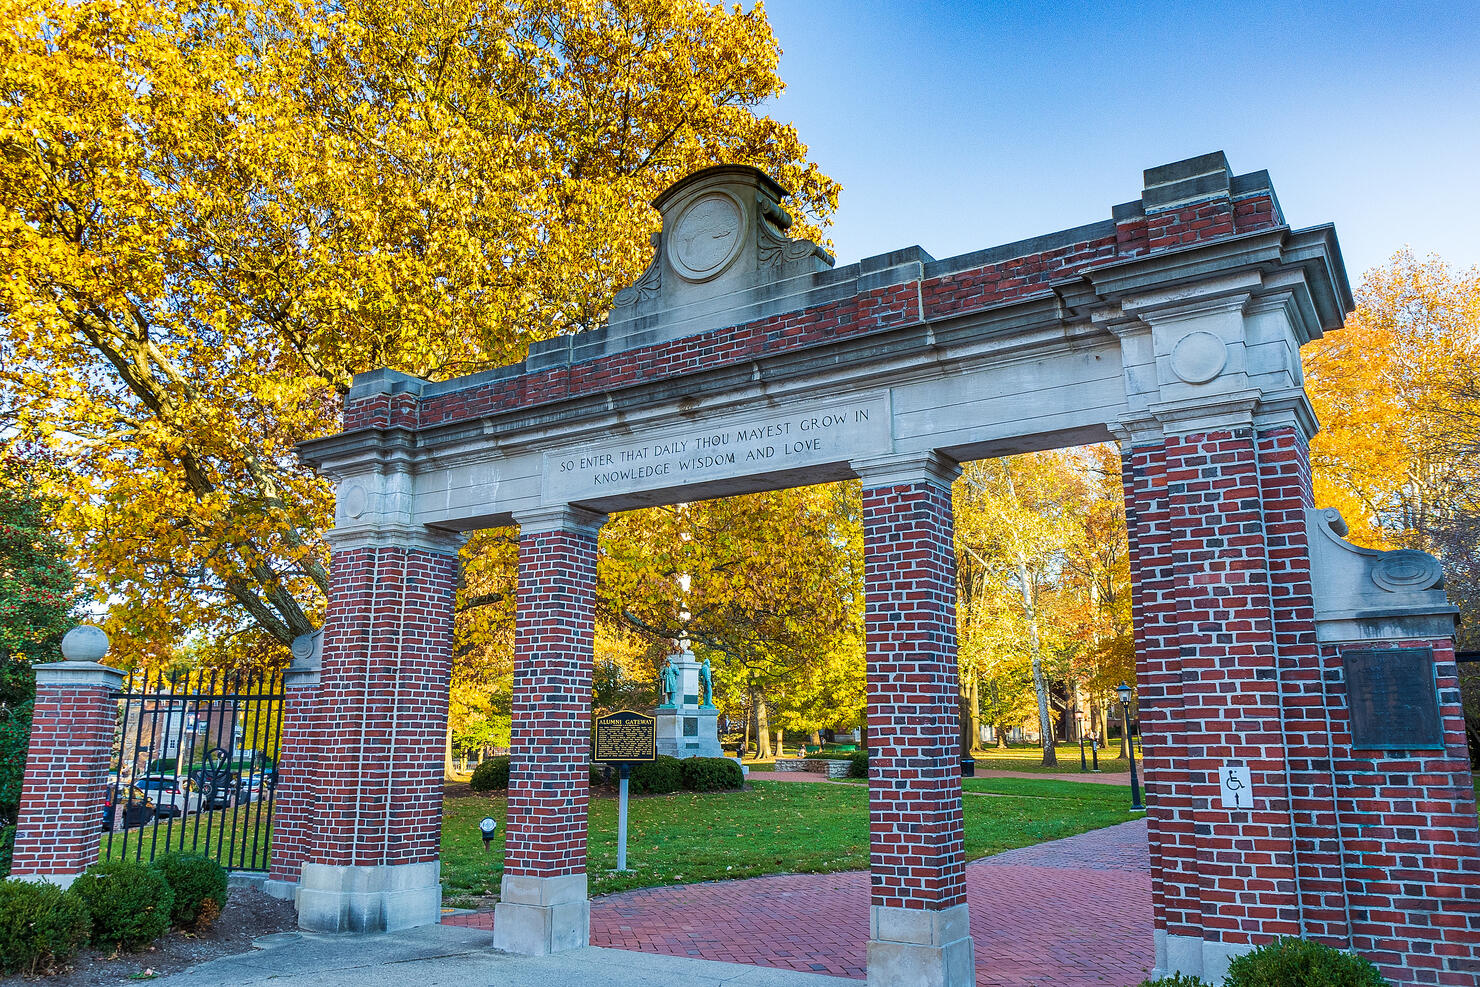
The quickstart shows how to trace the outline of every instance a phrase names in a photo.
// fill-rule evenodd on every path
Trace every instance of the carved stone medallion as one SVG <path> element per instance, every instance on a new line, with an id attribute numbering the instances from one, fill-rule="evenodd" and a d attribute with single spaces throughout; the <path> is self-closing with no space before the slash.
<path id="1" fill-rule="evenodd" d="M 698 197 L 684 209 L 666 237 L 670 262 L 679 275 L 693 282 L 708 281 L 720 275 L 738 255 L 742 247 L 743 213 L 740 204 L 730 195 L 716 191 Z"/>
<path id="2" fill-rule="evenodd" d="M 1222 372 L 1227 362 L 1227 347 L 1222 339 L 1210 332 L 1199 330 L 1187 334 L 1176 343 L 1170 355 L 1170 365 L 1173 372 L 1180 380 L 1190 384 L 1201 384 L 1212 380 Z"/>

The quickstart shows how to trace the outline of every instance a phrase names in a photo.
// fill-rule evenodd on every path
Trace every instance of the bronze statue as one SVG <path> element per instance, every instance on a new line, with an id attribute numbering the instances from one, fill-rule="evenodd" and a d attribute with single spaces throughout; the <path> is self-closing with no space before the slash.
<path id="1" fill-rule="evenodd" d="M 712 672 L 709 660 L 706 656 L 701 666 L 699 674 L 701 686 L 702 701 L 700 705 L 704 708 L 714 708 Z"/>

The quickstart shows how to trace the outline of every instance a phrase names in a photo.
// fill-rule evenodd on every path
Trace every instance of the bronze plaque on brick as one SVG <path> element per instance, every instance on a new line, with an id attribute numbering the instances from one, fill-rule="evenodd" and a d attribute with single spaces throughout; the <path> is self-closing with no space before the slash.
<path id="1" fill-rule="evenodd" d="M 1444 749 L 1443 725 L 1439 705 L 1432 651 L 1428 648 L 1346 650 L 1342 652 L 1354 748 L 1388 750 L 1421 749 Z"/>
<path id="2" fill-rule="evenodd" d="M 656 760 L 656 721 L 654 717 L 626 710 L 597 717 L 595 721 L 593 761 L 614 763 L 650 761 Z"/>

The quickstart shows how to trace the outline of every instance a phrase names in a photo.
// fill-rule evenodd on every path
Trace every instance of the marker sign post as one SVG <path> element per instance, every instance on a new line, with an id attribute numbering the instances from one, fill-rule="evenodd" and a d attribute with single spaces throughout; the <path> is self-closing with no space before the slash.
<path id="1" fill-rule="evenodd" d="M 617 861 L 617 872 L 626 871 L 627 814 L 628 808 L 630 765 L 635 762 L 651 762 L 656 760 L 656 718 L 628 710 L 624 710 L 596 717 L 593 742 L 593 761 L 615 764 L 619 765 L 619 807 Z"/>

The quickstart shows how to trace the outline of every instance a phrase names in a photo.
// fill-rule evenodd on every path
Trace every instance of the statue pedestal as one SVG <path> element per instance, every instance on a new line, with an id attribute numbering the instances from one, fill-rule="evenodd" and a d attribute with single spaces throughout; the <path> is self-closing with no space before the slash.
<path id="1" fill-rule="evenodd" d="M 680 758 L 695 757 L 720 757 L 724 754 L 717 738 L 718 710 L 712 706 L 700 706 L 699 662 L 691 660 L 688 654 L 671 660 L 679 672 L 680 690 L 673 703 L 658 706 L 655 711 L 657 754 Z"/>

